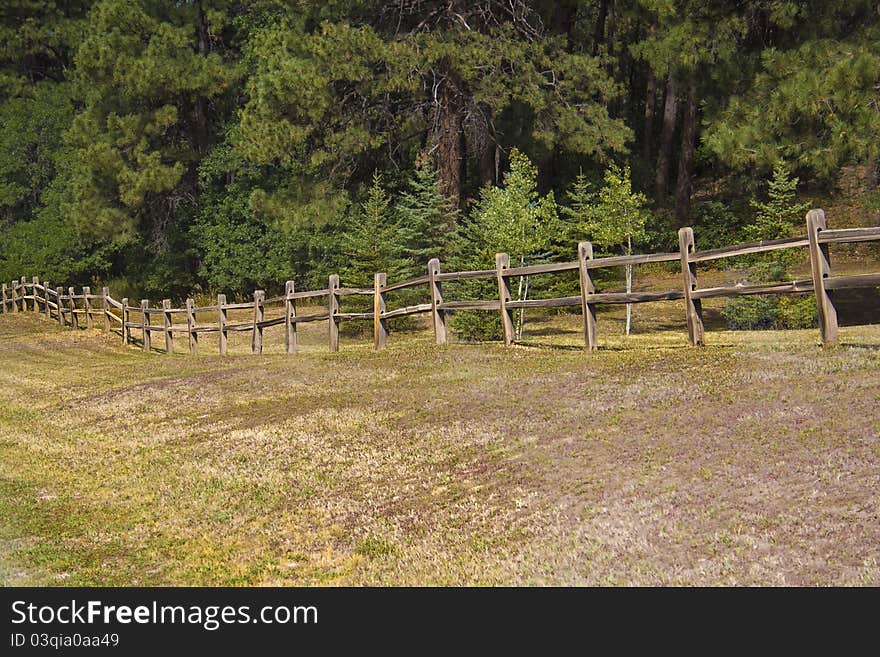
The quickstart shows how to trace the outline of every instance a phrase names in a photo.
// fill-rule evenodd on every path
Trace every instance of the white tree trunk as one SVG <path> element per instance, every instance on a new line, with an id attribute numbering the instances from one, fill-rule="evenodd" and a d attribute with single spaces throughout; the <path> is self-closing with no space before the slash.
<path id="1" fill-rule="evenodd" d="M 628 337 L 631 333 L 632 325 L 632 304 L 628 303 L 626 306 L 626 320 L 625 333 Z M 626 274 L 626 291 L 629 295 L 632 291 L 633 265 L 629 264 L 625 266 Z M 627 251 L 627 255 L 632 255 L 632 238 L 628 236 Z"/>
<path id="2" fill-rule="evenodd" d="M 525 308 L 520 308 L 519 319 L 516 332 L 516 339 L 520 340 L 522 336 L 524 325 L 524 318 Z M 525 280 L 524 289 L 521 296 L 521 300 L 527 299 L 529 290 L 530 277 L 526 275 Z"/>

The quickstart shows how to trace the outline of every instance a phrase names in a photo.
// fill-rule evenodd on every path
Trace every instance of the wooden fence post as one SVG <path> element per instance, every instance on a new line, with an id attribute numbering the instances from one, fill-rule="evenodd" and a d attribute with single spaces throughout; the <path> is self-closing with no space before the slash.
<path id="1" fill-rule="evenodd" d="M 2 304 L 3 308 L 2 311 L 4 314 L 7 313 L 7 283 L 2 283 L 2 297 Z"/>
<path id="2" fill-rule="evenodd" d="M 197 354 L 198 344 L 198 334 L 195 330 L 196 326 L 195 322 L 194 303 L 194 299 L 190 298 L 186 298 L 186 311 L 187 325 L 189 340 L 189 353 L 193 355 Z"/>
<path id="3" fill-rule="evenodd" d="M 297 349 L 296 300 L 291 298 L 295 291 L 295 286 L 294 281 L 290 280 L 285 282 L 285 341 L 286 353 L 291 354 L 296 353 Z"/>
<path id="4" fill-rule="evenodd" d="M 49 302 L 49 292 L 50 288 L 49 285 L 49 281 L 44 281 L 43 285 L 45 301 L 45 307 L 44 309 L 46 318 L 50 320 L 51 316 Z"/>
<path id="5" fill-rule="evenodd" d="M 387 283 L 387 277 L 386 273 L 374 273 L 374 293 L 373 316 L 374 349 L 379 350 L 385 347 L 388 334 L 387 320 L 382 317 L 386 310 L 386 301 L 383 289 Z"/>
<path id="6" fill-rule="evenodd" d="M 513 311 L 507 308 L 507 303 L 513 299 L 508 281 L 504 274 L 504 270 L 509 269 L 509 255 L 505 253 L 498 253 L 496 256 L 496 275 L 498 287 L 499 303 L 503 332 L 504 345 L 509 346 L 513 344 L 515 335 L 513 317 Z"/>
<path id="7" fill-rule="evenodd" d="M 130 343 L 130 328 L 128 325 L 130 322 L 130 317 L 128 307 L 129 298 L 124 298 L 121 300 L 122 308 L 121 314 L 122 322 L 122 341 L 125 346 Z"/>
<path id="8" fill-rule="evenodd" d="M 78 317 L 76 312 L 77 308 L 76 309 L 75 291 L 74 287 L 68 287 L 69 302 L 69 306 L 71 317 L 71 326 L 74 330 L 79 328 L 79 322 Z"/>
<path id="9" fill-rule="evenodd" d="M 226 327 L 228 323 L 228 311 L 225 307 L 226 305 L 226 294 L 217 294 L 218 318 L 219 344 L 219 352 L 221 356 L 227 355 L 228 345 L 228 335 Z"/>
<path id="10" fill-rule="evenodd" d="M 252 345 L 252 353 L 257 354 L 262 354 L 263 336 L 263 328 L 260 324 L 264 321 L 264 308 L 265 292 L 262 290 L 254 290 L 254 309 L 253 322 Z"/>
<path id="11" fill-rule="evenodd" d="M 580 284 L 583 327 L 583 331 L 586 349 L 592 351 L 598 349 L 596 311 L 595 304 L 589 302 L 589 295 L 595 294 L 595 287 L 587 263 L 594 258 L 592 243 L 588 242 L 579 242 L 578 247 L 579 277 Z"/>
<path id="12" fill-rule="evenodd" d="M 329 350 L 336 353 L 339 349 L 339 324 L 337 315 L 339 310 L 339 297 L 338 293 L 339 285 L 339 276 L 335 274 L 329 276 L 328 283 L 328 334 Z"/>
<path id="13" fill-rule="evenodd" d="M 817 307 L 821 339 L 823 347 L 835 346 L 838 342 L 838 322 L 836 309 L 825 287 L 825 279 L 832 275 L 828 244 L 819 244 L 818 239 L 819 232 L 827 228 L 825 213 L 821 208 L 808 211 L 806 219 L 809 244 L 812 277 Z"/>
<path id="14" fill-rule="evenodd" d="M 61 327 L 65 327 L 66 323 L 65 322 L 64 314 L 62 306 L 63 288 L 61 287 L 56 287 L 56 296 L 57 306 L 58 320 Z"/>
<path id="15" fill-rule="evenodd" d="M 90 287 L 83 287 L 83 305 L 85 313 L 86 324 L 86 328 L 89 329 L 93 328 L 93 322 L 91 312 L 91 302 L 90 298 L 89 298 L 91 294 Z"/>
<path id="16" fill-rule="evenodd" d="M 149 300 L 141 300 L 142 323 L 143 331 L 143 345 L 142 347 L 144 352 L 151 352 L 151 347 L 150 316 L 148 312 Z"/>
<path id="17" fill-rule="evenodd" d="M 18 313 L 17 288 L 17 281 L 13 280 L 11 290 L 11 304 L 13 313 Z"/>
<path id="18" fill-rule="evenodd" d="M 704 341 L 701 300 L 692 298 L 693 291 L 697 289 L 696 268 L 696 263 L 689 262 L 689 255 L 695 251 L 694 233 L 692 227 L 684 227 L 679 230 L 680 257 L 683 280 L 683 290 L 686 309 L 686 315 L 689 343 L 694 346 L 701 346 Z"/>
<path id="19" fill-rule="evenodd" d="M 110 320 L 109 303 L 108 299 L 109 295 L 109 287 L 102 287 L 102 296 L 103 322 L 103 330 L 109 333 L 111 329 Z"/>
<path id="20" fill-rule="evenodd" d="M 432 320 L 436 344 L 446 344 L 448 340 L 447 326 L 446 321 L 446 312 L 438 307 L 443 303 L 441 282 L 436 279 L 440 271 L 440 261 L 436 257 L 428 261 L 429 290 L 431 301 L 431 306 Z"/>
<path id="21" fill-rule="evenodd" d="M 170 299 L 165 299 L 162 301 L 163 315 L 163 325 L 165 341 L 165 354 L 173 354 L 172 314 L 170 313 L 171 303 Z"/>
<path id="22" fill-rule="evenodd" d="M 32 310 L 34 313 L 38 313 L 39 309 L 37 289 L 39 285 L 39 277 L 35 275 L 32 279 L 32 302 L 33 300 Z"/>

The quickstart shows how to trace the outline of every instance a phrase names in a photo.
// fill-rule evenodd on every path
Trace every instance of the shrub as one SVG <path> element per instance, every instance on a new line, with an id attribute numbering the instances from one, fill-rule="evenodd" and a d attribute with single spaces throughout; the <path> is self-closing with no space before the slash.
<path id="1" fill-rule="evenodd" d="M 755 295 L 728 299 L 721 313 L 729 330 L 751 330 L 768 328 L 789 329 L 811 328 L 816 325 L 817 319 L 815 301 L 812 295 L 795 297 L 785 296 L 767 296 Z"/>

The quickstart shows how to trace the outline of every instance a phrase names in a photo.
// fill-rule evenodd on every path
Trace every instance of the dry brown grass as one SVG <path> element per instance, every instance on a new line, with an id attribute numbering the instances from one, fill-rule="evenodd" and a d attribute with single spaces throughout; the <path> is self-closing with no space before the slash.
<path id="1" fill-rule="evenodd" d="M 248 355 L 249 334 L 236 334 L 232 356 L 221 360 L 206 339 L 200 357 L 148 355 L 96 330 L 75 332 L 31 315 L 0 315 L 0 580 L 5 584 L 789 584 L 880 584 L 880 327 L 842 328 L 843 347 L 825 353 L 817 345 L 817 331 L 710 333 L 705 349 L 687 348 L 679 303 L 641 305 L 636 310 L 636 336 L 620 336 L 622 308 L 600 314 L 601 352 L 581 352 L 578 317 L 531 312 L 524 346 L 506 350 L 496 345 L 433 346 L 426 331 L 392 335 L 387 351 L 373 354 L 366 339 L 343 338 L 341 354 L 327 354 L 322 324 L 301 329 L 302 354 L 285 356 L 281 331 L 268 329 L 264 356 Z"/>

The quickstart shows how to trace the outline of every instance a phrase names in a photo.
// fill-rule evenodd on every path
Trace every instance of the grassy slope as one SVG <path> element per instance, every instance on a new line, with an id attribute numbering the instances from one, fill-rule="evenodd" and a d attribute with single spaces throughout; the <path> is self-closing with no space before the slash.
<path id="1" fill-rule="evenodd" d="M 749 584 L 880 584 L 880 326 L 842 329 L 844 347 L 824 354 L 817 346 L 817 330 L 747 333 L 710 332 L 706 349 L 686 348 L 679 303 L 639 306 L 636 327 L 656 329 L 624 340 L 618 330 L 622 309 L 600 315 L 600 335 L 608 347 L 593 355 L 578 350 L 577 318 L 534 313 L 526 346 L 505 350 L 495 345 L 434 347 L 426 333 L 392 336 L 388 350 L 374 355 L 364 339 L 344 338 L 342 354 L 323 354 L 322 326 L 311 325 L 302 333 L 303 353 L 291 358 L 280 353 L 281 333 L 268 329 L 266 356 L 148 356 L 96 330 L 75 332 L 32 316 L 0 315 L 0 580 L 6 584 Z M 238 335 L 233 350 L 245 354 L 247 335 Z"/>

